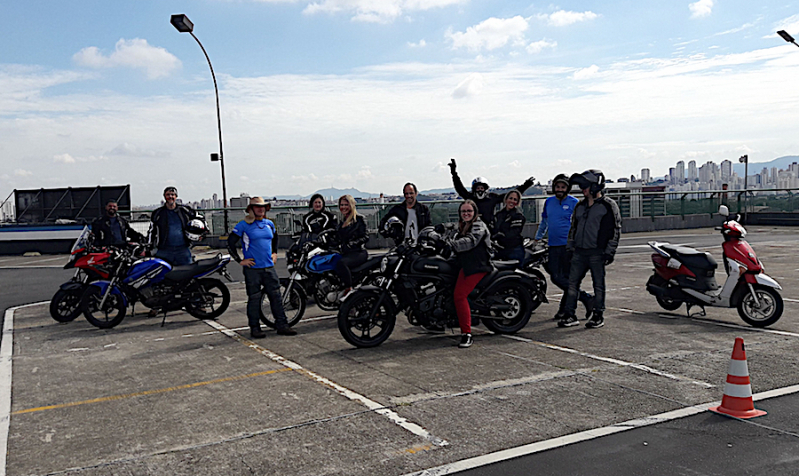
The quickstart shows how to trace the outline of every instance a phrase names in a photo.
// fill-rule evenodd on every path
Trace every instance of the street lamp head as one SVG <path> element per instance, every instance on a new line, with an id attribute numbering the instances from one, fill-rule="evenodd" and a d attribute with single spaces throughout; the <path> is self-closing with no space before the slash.
<path id="1" fill-rule="evenodd" d="M 739 162 L 742 163 L 748 163 L 748 154 L 746 155 L 744 155 L 739 158 Z"/>
<path id="2" fill-rule="evenodd" d="M 187 32 L 191 33 L 193 30 L 193 24 L 188 18 L 185 14 L 175 14 L 171 16 L 170 22 L 178 31 L 183 33 Z"/>
<path id="3" fill-rule="evenodd" d="M 786 42 L 792 43 L 796 40 L 785 30 L 781 30 L 777 32 L 778 35 L 783 38 Z"/>
<path id="4" fill-rule="evenodd" d="M 210 158 L 212 162 L 221 160 L 220 159 L 220 157 L 218 153 L 211 153 L 210 156 Z"/>

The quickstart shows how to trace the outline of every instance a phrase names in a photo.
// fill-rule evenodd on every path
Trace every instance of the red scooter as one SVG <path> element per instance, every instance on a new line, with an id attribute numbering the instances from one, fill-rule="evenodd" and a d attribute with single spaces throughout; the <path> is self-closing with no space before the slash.
<path id="1" fill-rule="evenodd" d="M 743 239 L 747 233 L 744 227 L 735 219 L 729 218 L 729 209 L 723 205 L 719 208 L 719 214 L 727 218 L 719 229 L 724 237 L 723 257 L 727 278 L 723 286 L 719 286 L 715 279 L 716 262 L 710 254 L 687 247 L 655 242 L 647 243 L 657 252 L 652 255 L 654 273 L 647 282 L 647 291 L 655 296 L 659 305 L 667 310 L 674 311 L 686 302 L 689 315 L 692 306 L 702 307 L 701 315 L 705 315 L 705 306 L 724 307 L 736 307 L 741 318 L 747 323 L 755 327 L 766 327 L 778 321 L 783 312 L 783 301 L 778 291 L 783 288 L 775 280 L 764 273 L 764 269 L 751 246 Z"/>

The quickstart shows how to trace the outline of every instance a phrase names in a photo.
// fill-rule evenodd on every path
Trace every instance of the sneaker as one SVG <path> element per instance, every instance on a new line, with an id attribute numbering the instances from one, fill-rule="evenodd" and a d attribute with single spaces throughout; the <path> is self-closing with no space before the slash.
<path id="1" fill-rule="evenodd" d="M 266 333 L 259 327 L 251 327 L 250 332 L 251 337 L 259 339 L 260 338 L 264 338 L 266 337 Z"/>
<path id="2" fill-rule="evenodd" d="M 288 336 L 293 336 L 297 335 L 297 332 L 289 326 L 284 326 L 286 327 L 278 327 L 275 332 L 279 335 Z"/>
<path id="3" fill-rule="evenodd" d="M 458 345 L 459 348 L 466 348 L 470 347 L 473 343 L 473 339 L 472 334 L 468 333 L 470 334 L 462 334 L 461 338 L 461 342 Z"/>
<path id="4" fill-rule="evenodd" d="M 595 313 L 593 317 L 585 324 L 585 327 L 590 329 L 604 327 L 604 319 L 601 313 Z"/>
<path id="5" fill-rule="evenodd" d="M 594 296 L 588 293 L 584 293 L 584 297 L 581 300 L 586 309 L 585 318 L 590 319 L 593 313 L 595 298 Z"/>
<path id="6" fill-rule="evenodd" d="M 570 327 L 579 325 L 579 323 L 578 319 L 574 316 L 567 316 L 562 319 L 558 321 L 557 326 L 560 327 Z"/>

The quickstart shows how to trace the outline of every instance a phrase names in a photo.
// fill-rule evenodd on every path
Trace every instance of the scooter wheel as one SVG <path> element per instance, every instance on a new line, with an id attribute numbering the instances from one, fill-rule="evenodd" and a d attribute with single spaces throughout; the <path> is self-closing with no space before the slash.
<path id="1" fill-rule="evenodd" d="M 670 299 L 666 298 L 656 297 L 658 304 L 664 309 L 670 311 L 674 311 L 678 309 L 682 306 L 683 302 Z"/>
<path id="2" fill-rule="evenodd" d="M 779 320 L 783 312 L 784 304 L 780 294 L 771 288 L 760 286 L 753 287 L 760 307 L 758 307 L 750 291 L 746 293 L 738 304 L 737 308 L 739 315 L 742 319 L 746 323 L 759 328 L 766 327 L 775 323 Z"/>

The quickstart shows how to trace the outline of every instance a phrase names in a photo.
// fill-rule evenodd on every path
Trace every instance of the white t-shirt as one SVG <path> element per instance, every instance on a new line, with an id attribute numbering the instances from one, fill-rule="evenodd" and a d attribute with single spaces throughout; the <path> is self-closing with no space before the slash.
<path id="1" fill-rule="evenodd" d="M 405 237 L 410 238 L 414 241 L 416 241 L 418 236 L 418 224 L 417 217 L 415 209 L 411 208 L 412 209 L 407 209 L 408 215 L 407 220 L 405 226 Z"/>

